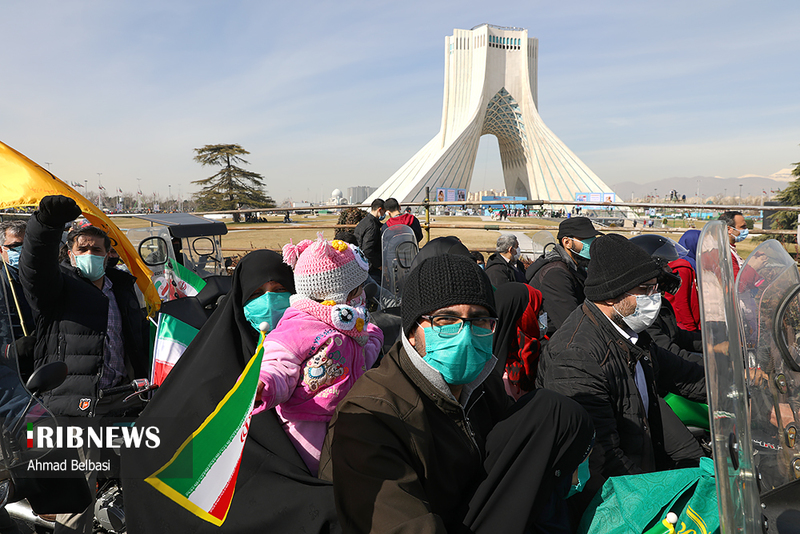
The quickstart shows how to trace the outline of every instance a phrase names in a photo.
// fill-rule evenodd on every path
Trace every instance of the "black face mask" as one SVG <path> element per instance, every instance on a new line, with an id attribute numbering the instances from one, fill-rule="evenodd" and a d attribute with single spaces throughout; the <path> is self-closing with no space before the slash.
<path id="1" fill-rule="evenodd" d="M 108 257 L 106 261 L 106 268 L 113 268 L 119 263 L 120 259 L 119 257 Z"/>

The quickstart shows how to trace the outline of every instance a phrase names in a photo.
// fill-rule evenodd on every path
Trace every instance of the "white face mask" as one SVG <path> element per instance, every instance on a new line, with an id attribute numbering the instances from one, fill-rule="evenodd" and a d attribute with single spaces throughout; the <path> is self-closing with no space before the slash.
<path id="1" fill-rule="evenodd" d="M 520 258 L 521 254 L 520 247 L 518 246 L 513 250 L 512 255 L 512 260 L 516 261 L 517 260 Z"/>
<path id="2" fill-rule="evenodd" d="M 661 297 L 660 293 L 656 293 L 650 296 L 644 295 L 635 295 L 636 299 L 636 308 L 633 314 L 623 317 L 623 321 L 636 333 L 640 333 L 652 325 L 657 317 L 661 306 Z"/>

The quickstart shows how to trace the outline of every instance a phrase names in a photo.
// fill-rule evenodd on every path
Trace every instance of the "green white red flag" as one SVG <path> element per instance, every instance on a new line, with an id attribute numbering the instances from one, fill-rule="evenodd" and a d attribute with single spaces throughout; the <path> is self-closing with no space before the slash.
<path id="1" fill-rule="evenodd" d="M 233 387 L 194 433 L 188 437 L 170 460 L 145 481 L 172 500 L 197 516 L 217 526 L 223 525 L 230 508 L 257 390 L 263 352 L 263 335 L 254 355 Z"/>
<path id="2" fill-rule="evenodd" d="M 153 354 L 153 361 L 151 382 L 160 386 L 166 377 L 182 355 L 199 330 L 172 316 L 162 312 L 159 317 Z"/>
<path id="3" fill-rule="evenodd" d="M 174 298 L 179 298 L 189 296 L 195 296 L 205 287 L 206 283 L 200 276 L 171 258 L 168 258 L 169 270 L 169 278 L 173 284 L 176 294 Z"/>

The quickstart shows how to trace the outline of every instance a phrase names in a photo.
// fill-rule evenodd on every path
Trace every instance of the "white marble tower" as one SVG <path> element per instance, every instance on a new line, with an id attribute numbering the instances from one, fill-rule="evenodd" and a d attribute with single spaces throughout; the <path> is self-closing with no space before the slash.
<path id="1" fill-rule="evenodd" d="M 437 188 L 469 188 L 473 172 L 480 136 L 494 134 L 498 140 L 507 194 L 531 199 L 575 201 L 575 193 L 612 193 L 611 189 L 590 170 L 543 122 L 538 113 L 537 82 L 538 39 L 528 37 L 528 30 L 483 24 L 470 30 L 454 30 L 454 34 L 445 38 L 445 78 L 441 131 L 384 183 L 366 200 L 367 204 L 376 198 L 397 198 L 401 203 L 423 201 L 427 185 L 433 193 Z"/>

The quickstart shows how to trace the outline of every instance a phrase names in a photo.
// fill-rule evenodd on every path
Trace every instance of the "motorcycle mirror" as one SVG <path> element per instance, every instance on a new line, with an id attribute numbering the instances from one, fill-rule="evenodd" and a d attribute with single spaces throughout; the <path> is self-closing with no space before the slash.
<path id="1" fill-rule="evenodd" d="M 67 376 L 68 370 L 67 364 L 61 361 L 56 361 L 44 365 L 35 370 L 31 375 L 26 384 L 26 388 L 34 395 L 54 389 L 63 383 Z"/>

